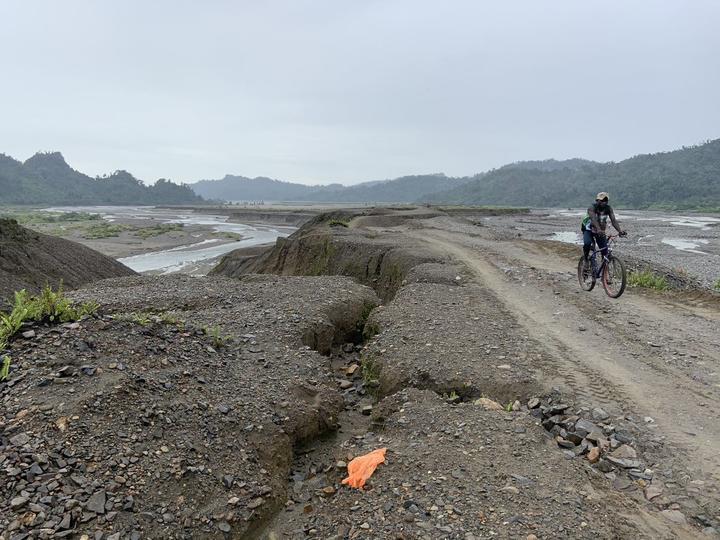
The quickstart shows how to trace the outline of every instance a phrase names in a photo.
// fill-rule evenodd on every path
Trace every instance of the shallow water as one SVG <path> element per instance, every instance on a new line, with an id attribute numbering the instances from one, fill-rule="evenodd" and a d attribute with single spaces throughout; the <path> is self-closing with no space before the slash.
<path id="1" fill-rule="evenodd" d="M 122 263 L 138 272 L 160 271 L 165 274 L 182 271 L 187 266 L 217 258 L 236 249 L 271 243 L 278 238 L 288 236 L 297 228 L 285 226 L 253 225 L 228 222 L 227 216 L 198 214 L 185 211 L 178 212 L 170 209 L 158 209 L 150 207 L 125 207 L 97 206 L 95 207 L 59 207 L 49 208 L 45 210 L 60 212 L 78 211 L 101 214 L 108 221 L 135 219 L 151 220 L 159 224 L 166 223 L 181 223 L 187 225 L 199 225 L 206 226 L 217 232 L 229 232 L 241 235 L 241 240 L 212 246 L 221 241 L 217 239 L 208 239 L 195 243 L 118 259 Z"/>
<path id="2" fill-rule="evenodd" d="M 573 244 L 581 244 L 582 240 L 580 234 L 576 232 L 566 231 L 562 231 L 558 232 L 554 232 L 550 240 Z"/>
<path id="3" fill-rule="evenodd" d="M 663 238 L 662 243 L 672 246 L 677 249 L 683 251 L 700 254 L 707 255 L 707 253 L 698 249 L 701 244 L 705 245 L 709 244 L 709 241 L 704 239 L 695 239 L 691 240 L 682 238 Z"/>

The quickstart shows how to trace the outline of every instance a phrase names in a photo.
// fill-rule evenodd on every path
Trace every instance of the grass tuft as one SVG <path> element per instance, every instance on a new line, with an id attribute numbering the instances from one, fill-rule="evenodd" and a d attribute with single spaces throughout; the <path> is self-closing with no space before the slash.
<path id="1" fill-rule="evenodd" d="M 653 289 L 662 291 L 669 289 L 669 285 L 665 276 L 658 275 L 649 270 L 644 270 L 640 272 L 630 272 L 628 279 L 628 284 L 633 287 L 637 287 Z"/>
<path id="2" fill-rule="evenodd" d="M 231 337 L 222 335 L 218 326 L 214 326 L 212 327 L 204 327 L 203 330 L 207 336 L 211 339 L 214 349 L 219 349 L 226 346 L 231 340 Z"/>

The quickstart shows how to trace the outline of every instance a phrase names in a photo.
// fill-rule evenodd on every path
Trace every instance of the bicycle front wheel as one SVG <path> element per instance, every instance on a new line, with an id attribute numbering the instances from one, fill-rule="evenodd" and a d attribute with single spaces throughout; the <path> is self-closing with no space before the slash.
<path id="1" fill-rule="evenodd" d="M 627 279 L 625 266 L 621 259 L 619 259 L 613 256 L 607 262 L 603 270 L 602 277 L 602 281 L 603 287 L 607 295 L 612 298 L 619 298 L 623 293 L 626 287 Z"/>
<path id="2" fill-rule="evenodd" d="M 590 291 L 594 288 L 596 281 L 591 264 L 589 260 L 585 260 L 584 256 L 581 256 L 578 265 L 578 280 L 582 289 L 586 291 Z"/>

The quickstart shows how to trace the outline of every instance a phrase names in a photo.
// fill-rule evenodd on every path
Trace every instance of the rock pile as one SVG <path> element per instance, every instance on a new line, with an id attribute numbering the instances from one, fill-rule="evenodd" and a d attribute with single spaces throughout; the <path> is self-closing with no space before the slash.
<path id="1" fill-rule="evenodd" d="M 555 401 L 550 397 L 544 405 L 538 398 L 533 398 L 526 403 L 530 413 L 541 420 L 542 425 L 549 433 L 568 458 L 584 457 L 596 469 L 604 474 L 617 490 L 629 490 L 642 489 L 648 501 L 661 496 L 663 489 L 660 482 L 654 482 L 654 473 L 652 469 L 645 467 L 634 446 L 634 435 L 618 426 L 615 420 L 622 422 L 623 418 L 613 419 L 607 412 L 600 408 L 591 409 L 584 407 L 574 409 L 570 404 Z"/>

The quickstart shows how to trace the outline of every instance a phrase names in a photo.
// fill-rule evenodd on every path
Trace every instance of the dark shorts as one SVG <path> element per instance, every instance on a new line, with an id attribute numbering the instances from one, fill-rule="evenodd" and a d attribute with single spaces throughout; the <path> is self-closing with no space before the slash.
<path id="1" fill-rule="evenodd" d="M 583 242 L 585 247 L 592 248 L 593 242 L 597 242 L 598 248 L 604 251 L 607 246 L 607 241 L 606 236 L 600 236 L 587 229 L 583 229 Z"/>

